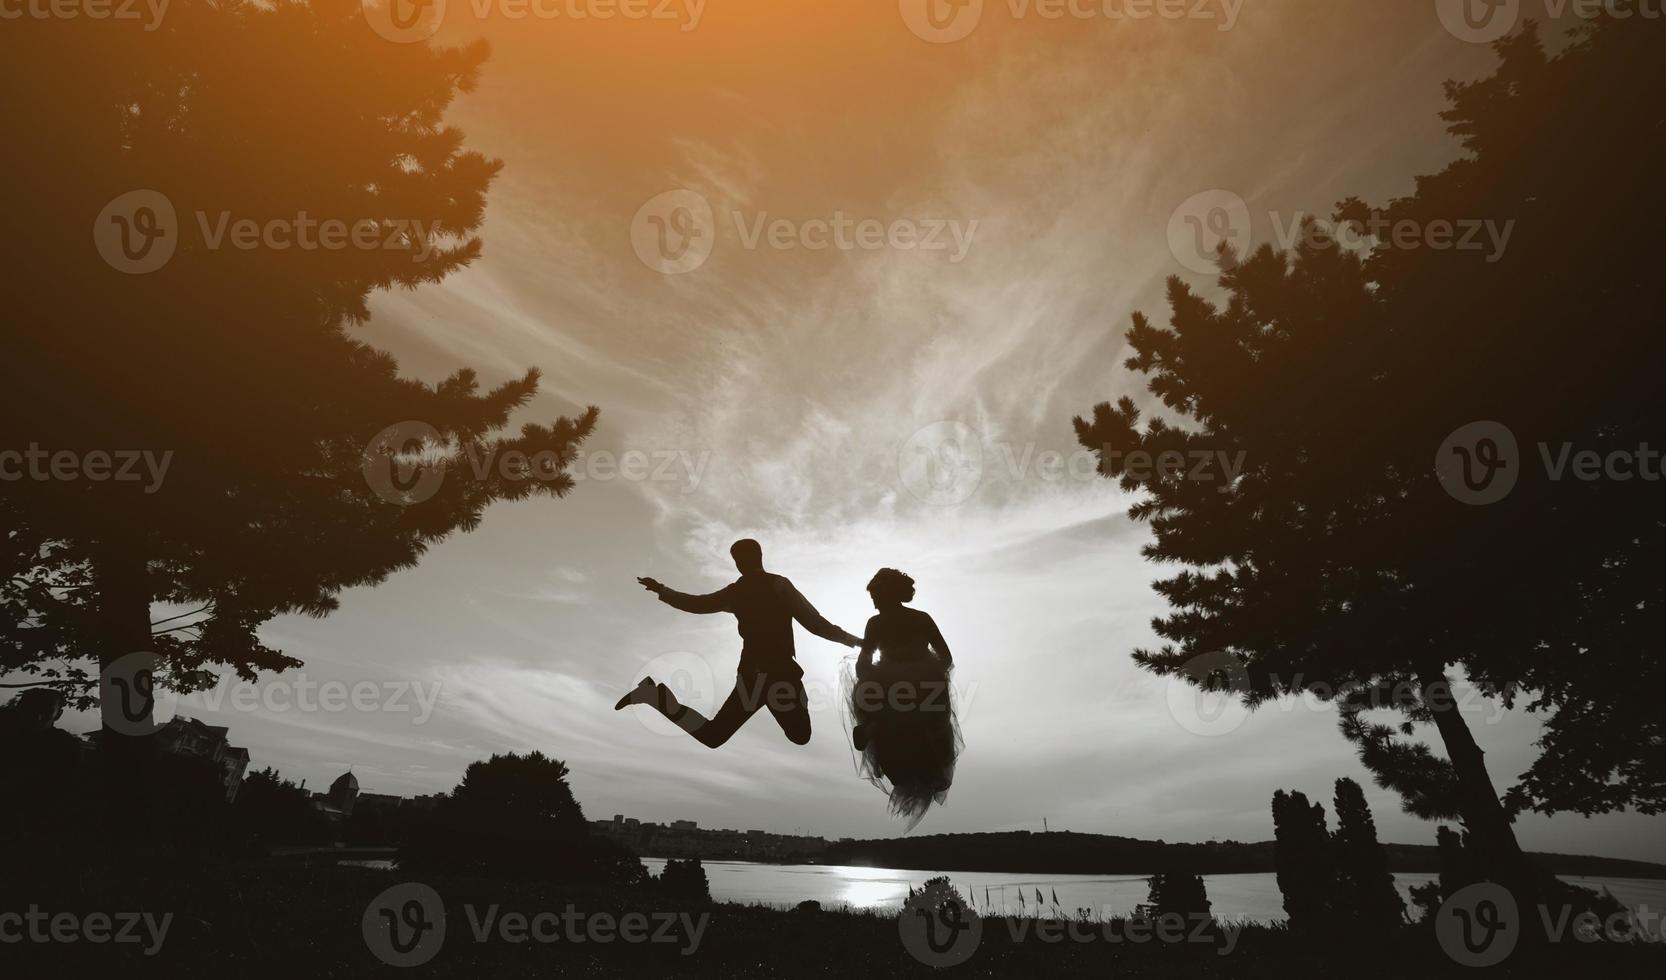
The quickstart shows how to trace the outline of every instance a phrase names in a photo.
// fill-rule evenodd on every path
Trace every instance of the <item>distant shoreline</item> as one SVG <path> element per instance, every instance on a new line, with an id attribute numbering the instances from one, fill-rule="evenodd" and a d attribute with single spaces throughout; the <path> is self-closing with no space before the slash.
<path id="1" fill-rule="evenodd" d="M 1276 871 L 1273 841 L 1251 842 L 1172 843 L 1084 833 L 1015 831 L 1002 833 L 933 835 L 885 840 L 857 840 L 832 844 L 816 863 L 884 867 L 912 870 L 1031 873 L 1149 875 L 1177 864 L 1199 874 L 1267 873 Z M 1666 864 L 1588 855 L 1529 852 L 1528 858 L 1558 876 L 1622 877 L 1649 880 L 1666 880 Z M 1390 872 L 1439 873 L 1439 850 L 1434 845 L 1384 844 Z"/>

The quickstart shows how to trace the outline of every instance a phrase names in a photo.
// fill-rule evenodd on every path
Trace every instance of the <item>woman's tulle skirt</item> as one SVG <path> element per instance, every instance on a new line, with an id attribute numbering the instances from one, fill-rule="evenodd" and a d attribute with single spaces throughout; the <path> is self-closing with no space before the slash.
<path id="1" fill-rule="evenodd" d="M 859 726 L 866 736 L 866 744 L 856 751 L 856 771 L 888 795 L 891 814 L 907 821 L 908 831 L 918 824 L 933 803 L 943 804 L 952 784 L 956 761 L 964 745 L 955 715 L 949 672 L 934 655 L 905 659 L 881 658 L 859 677 L 854 659 L 847 658 L 841 672 L 847 695 L 845 703 L 847 732 Z"/>

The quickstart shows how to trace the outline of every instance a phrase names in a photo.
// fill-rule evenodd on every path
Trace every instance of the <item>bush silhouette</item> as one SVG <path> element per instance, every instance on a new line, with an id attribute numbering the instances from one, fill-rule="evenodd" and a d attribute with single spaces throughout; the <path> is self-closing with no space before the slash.
<path id="1" fill-rule="evenodd" d="M 648 877 L 639 859 L 620 845 L 593 835 L 567 782 L 567 766 L 536 751 L 523 755 L 509 753 L 471 764 L 455 790 L 435 808 L 432 821 L 401 851 L 400 866 L 421 871 L 456 872 L 499 878 L 609 883 L 641 883 Z"/>

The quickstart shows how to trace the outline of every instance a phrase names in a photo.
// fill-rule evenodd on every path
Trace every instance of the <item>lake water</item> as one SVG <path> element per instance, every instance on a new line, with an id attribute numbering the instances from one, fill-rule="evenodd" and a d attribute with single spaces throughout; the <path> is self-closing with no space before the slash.
<path id="1" fill-rule="evenodd" d="M 779 865 L 724 861 L 703 861 L 714 900 L 789 907 L 813 899 L 828 908 L 899 909 L 910 889 L 943 872 L 823 865 Z M 1060 909 L 1070 914 L 1083 907 L 1097 914 L 1125 914 L 1147 899 L 1147 884 L 1143 876 L 949 872 L 949 879 L 982 909 L 986 900 L 996 908 L 1018 910 L 1020 893 L 1027 908 L 1033 910 L 1038 888 L 1044 897 L 1043 911 L 1051 912 L 1055 892 Z M 1203 876 L 1215 917 L 1262 922 L 1284 919 L 1282 897 L 1272 873 Z M 1617 899 L 1635 908 L 1645 905 L 1652 910 L 1666 909 L 1666 881 L 1621 878 L 1565 877 L 1567 881 L 1594 889 L 1608 888 Z M 1435 874 L 1399 874 L 1395 882 L 1410 907 L 1409 887 L 1436 879 Z M 643 863 L 656 875 L 664 868 L 664 859 L 643 857 Z"/>

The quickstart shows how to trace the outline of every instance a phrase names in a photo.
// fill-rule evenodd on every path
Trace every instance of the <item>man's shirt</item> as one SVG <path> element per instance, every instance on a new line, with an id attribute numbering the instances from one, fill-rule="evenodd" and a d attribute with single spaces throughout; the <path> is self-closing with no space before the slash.
<path id="1" fill-rule="evenodd" d="M 801 675 L 803 670 L 796 665 L 792 624 L 795 619 L 814 635 L 843 644 L 850 635 L 826 620 L 784 576 L 763 572 L 745 575 L 719 591 L 703 595 L 689 595 L 666 588 L 659 596 L 661 600 L 678 609 L 693 613 L 732 612 L 738 619 L 738 630 L 744 642 L 739 669 Z"/>

